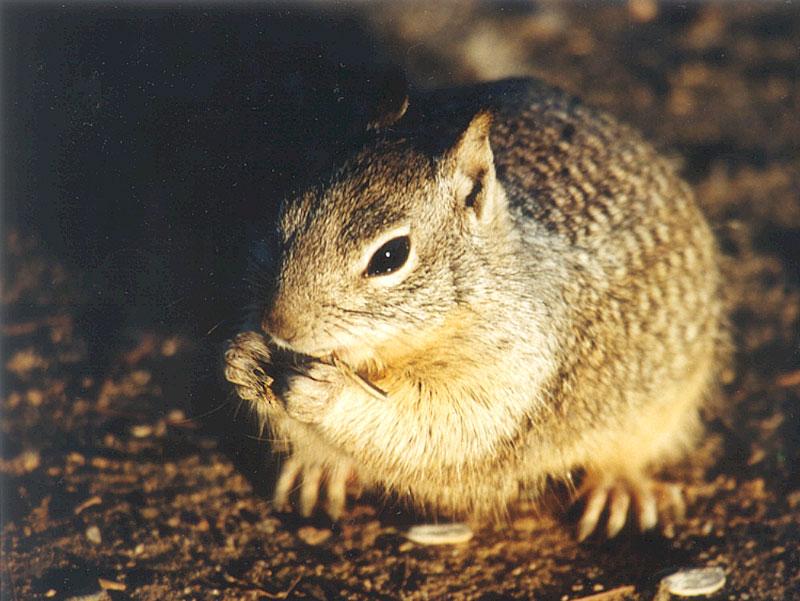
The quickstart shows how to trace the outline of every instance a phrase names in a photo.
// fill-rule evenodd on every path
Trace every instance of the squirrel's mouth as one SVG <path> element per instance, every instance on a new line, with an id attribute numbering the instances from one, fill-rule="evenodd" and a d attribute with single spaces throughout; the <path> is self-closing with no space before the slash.
<path id="1" fill-rule="evenodd" d="M 294 361 L 301 361 L 316 360 L 336 367 L 339 371 L 372 396 L 380 400 L 385 400 L 387 396 L 386 392 L 372 382 L 349 363 L 346 359 L 341 357 L 342 349 L 319 349 L 311 352 L 301 350 L 278 337 L 267 334 L 270 342 L 282 350 L 291 353 Z"/>

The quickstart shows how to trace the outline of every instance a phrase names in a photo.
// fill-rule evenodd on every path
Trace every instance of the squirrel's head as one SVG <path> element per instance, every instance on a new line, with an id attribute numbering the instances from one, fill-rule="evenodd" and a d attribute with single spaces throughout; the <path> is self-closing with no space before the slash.
<path id="1" fill-rule="evenodd" d="M 261 252 L 259 293 L 263 295 L 262 329 L 277 343 L 299 353 L 320 357 L 335 353 L 355 366 L 370 361 L 381 362 L 383 348 L 402 349 L 404 345 L 414 346 L 458 309 L 472 304 L 469 294 L 487 265 L 483 257 L 506 223 L 505 194 L 496 180 L 493 153 L 488 139 L 493 118 L 489 112 L 479 112 L 444 151 L 430 152 L 412 138 L 379 133 L 340 166 L 328 180 L 283 203 L 274 242 Z"/>

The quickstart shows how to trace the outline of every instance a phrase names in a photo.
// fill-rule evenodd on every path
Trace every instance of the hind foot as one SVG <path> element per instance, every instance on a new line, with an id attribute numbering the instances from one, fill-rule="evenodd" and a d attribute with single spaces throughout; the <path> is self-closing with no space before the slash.
<path id="1" fill-rule="evenodd" d="M 587 475 L 586 479 L 578 492 L 577 499 L 583 503 L 582 514 L 578 524 L 578 540 L 583 541 L 599 528 L 605 513 L 605 535 L 609 538 L 616 536 L 624 527 L 630 515 L 641 532 L 655 528 L 659 523 L 663 524 L 682 520 L 685 513 L 685 505 L 680 487 L 675 484 L 654 481 L 644 475 L 635 479 L 602 477 Z"/>
<path id="2" fill-rule="evenodd" d="M 355 474 L 351 462 L 341 461 L 331 465 L 315 462 L 306 462 L 293 455 L 284 460 L 274 491 L 273 506 L 279 511 L 291 511 L 292 507 L 291 498 L 296 490 L 299 513 L 308 518 L 318 506 L 321 495 L 323 499 L 322 508 L 331 519 L 338 520 L 345 508 L 348 489 L 348 483 L 355 481 Z"/>

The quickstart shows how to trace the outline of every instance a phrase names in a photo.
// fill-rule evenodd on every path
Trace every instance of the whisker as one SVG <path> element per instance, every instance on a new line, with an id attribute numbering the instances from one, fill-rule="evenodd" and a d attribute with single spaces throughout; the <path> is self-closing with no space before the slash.
<path id="1" fill-rule="evenodd" d="M 206 332 L 205 335 L 207 337 L 209 336 L 222 325 L 227 322 L 232 320 L 226 318 L 219 321 Z"/>
<path id="2" fill-rule="evenodd" d="M 217 412 L 222 409 L 231 404 L 231 400 L 227 400 L 214 408 L 204 413 L 187 417 L 185 420 L 181 420 L 178 424 L 189 423 L 202 419 Z"/>
<path id="3" fill-rule="evenodd" d="M 359 315 L 367 317 L 371 319 L 380 318 L 378 319 L 390 320 L 395 317 L 389 312 L 375 310 L 371 311 L 361 310 L 328 303 L 323 305 L 323 307 L 337 310 L 345 314 Z M 420 317 L 408 310 L 401 307 L 393 307 L 392 309 L 396 312 L 404 315 L 416 322 L 421 321 Z"/>
<path id="4" fill-rule="evenodd" d="M 265 437 L 248 434 L 243 434 L 244 437 L 258 442 L 263 442 L 271 444 L 281 442 L 282 439 Z"/>

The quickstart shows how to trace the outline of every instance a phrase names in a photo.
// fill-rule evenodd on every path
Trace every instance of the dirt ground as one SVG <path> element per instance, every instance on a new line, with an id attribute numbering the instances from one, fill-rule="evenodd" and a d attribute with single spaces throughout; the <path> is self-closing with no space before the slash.
<path id="1" fill-rule="evenodd" d="M 738 354 L 724 392 L 722 416 L 711 421 L 705 443 L 671 475 L 687 483 L 688 520 L 665 533 L 575 543 L 569 512 L 519 506 L 509 522 L 483 528 L 466 545 L 418 547 L 402 535 L 416 516 L 371 498 L 352 503 L 340 524 L 274 513 L 267 500 L 272 463 L 247 421 L 206 374 L 206 349 L 213 347 L 212 327 L 185 328 L 186 321 L 152 308 L 161 289 L 141 292 L 141 279 L 125 279 L 116 296 L 96 277 L 99 258 L 122 246 L 160 251 L 125 204 L 108 206 L 104 192 L 145 175 L 174 187 L 173 173 L 201 164 L 192 175 L 211 183 L 225 177 L 219 155 L 168 160 L 171 146 L 164 144 L 155 171 L 127 172 L 125 165 L 150 160 L 151 153 L 133 154 L 109 174 L 88 149 L 111 121 L 92 95 L 133 103 L 137 97 L 109 78 L 91 44 L 70 46 L 88 24 L 101 50 L 134 21 L 141 36 L 125 38 L 137 69 L 158 68 L 136 6 L 120 20 L 115 13 L 72 16 L 63 8 L 32 16 L 20 8 L 5 24 L 33 35 L 3 56 L 6 91 L 4 111 L 14 144 L 4 151 L 6 184 L 2 301 L 2 599 L 501 599 L 653 599 L 660 579 L 680 567 L 722 566 L 728 581 L 714 599 L 800 599 L 800 9 L 789 3 L 657 5 L 645 0 L 589 8 L 559 3 L 359 6 L 324 18 L 324 36 L 300 32 L 296 48 L 282 42 L 284 52 L 323 54 L 343 37 L 361 35 L 369 42 L 345 52 L 367 52 L 402 65 L 417 86 L 531 74 L 561 86 L 633 124 L 679 162 L 715 228 L 727 258 Z M 216 246 L 181 247 L 194 231 L 203 242 L 223 229 L 196 230 L 191 221 L 155 218 L 147 222 L 150 233 L 168 221 L 175 245 L 164 277 L 191 280 Z M 145 139 L 165 124 L 149 116 L 145 100 L 103 140 L 103 158 L 115 151 L 115 140 Z M 236 30 L 213 33 L 243 45 L 250 27 L 284 23 L 290 10 L 251 19 L 259 7 L 249 6 Z M 194 49 L 213 44 L 209 15 L 198 9 L 176 26 L 199 36 Z M 226 113 L 194 108 L 185 121 L 225 129 Z M 201 148 L 202 135 L 175 125 L 170 134 L 184 147 Z M 283 175 L 266 163 L 246 172 L 274 187 Z M 38 58 L 55 39 L 77 53 Z M 68 195 L 80 184 L 97 192 L 91 203 Z M 285 61 L 272 74 L 284 84 L 295 68 Z M 227 158 L 249 140 L 233 131 Z M 192 287 L 196 306 L 215 306 Z M 182 74 L 192 70 L 191 51 L 181 61 Z M 128 266 L 149 270 L 137 254 Z M 322 94 L 339 84 L 323 78 Z M 201 68 L 213 73 L 214 55 Z M 37 161 L 60 165 L 52 173 Z M 122 69 L 118 80 L 135 76 Z"/>

